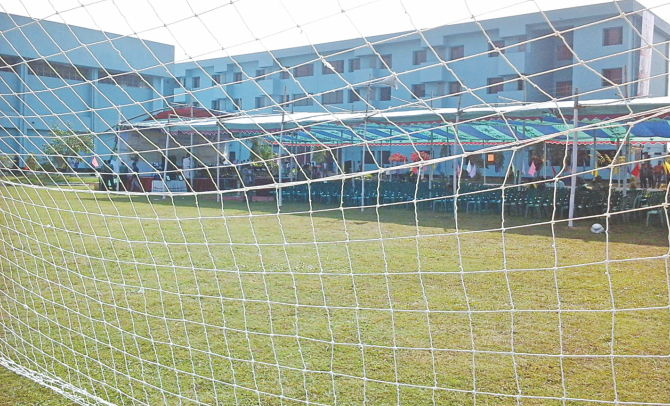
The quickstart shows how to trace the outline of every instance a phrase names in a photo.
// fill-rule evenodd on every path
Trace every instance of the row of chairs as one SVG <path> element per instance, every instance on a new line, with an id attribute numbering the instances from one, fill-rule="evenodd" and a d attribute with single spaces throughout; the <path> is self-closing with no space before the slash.
<path id="1" fill-rule="evenodd" d="M 364 194 L 361 196 L 361 181 L 349 181 L 323 182 L 282 188 L 283 200 L 290 202 L 315 202 L 327 204 L 337 204 L 341 202 L 346 206 L 372 205 L 378 202 L 388 207 L 402 209 L 418 209 L 448 212 L 454 211 L 454 198 L 450 188 L 437 183 L 431 190 L 426 182 L 418 183 L 370 182 L 366 182 Z M 504 210 L 509 215 L 536 218 L 551 218 L 555 212 L 558 218 L 567 218 L 570 205 L 570 193 L 568 189 L 538 188 L 530 187 L 506 188 L 504 194 L 498 187 L 472 183 L 462 183 L 459 189 L 458 208 L 466 213 L 499 213 Z M 579 188 L 575 196 L 575 217 L 603 215 L 607 212 L 611 213 L 624 212 L 614 218 L 625 222 L 644 219 L 648 225 L 654 219 L 661 223 L 665 222 L 665 211 L 657 207 L 665 202 L 665 191 L 629 190 L 625 197 L 621 191 L 593 190 Z"/>

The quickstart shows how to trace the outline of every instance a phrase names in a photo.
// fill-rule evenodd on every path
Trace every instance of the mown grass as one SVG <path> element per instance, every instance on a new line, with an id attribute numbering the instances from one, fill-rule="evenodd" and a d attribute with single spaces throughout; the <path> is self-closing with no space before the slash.
<path id="1" fill-rule="evenodd" d="M 561 223 L 553 227 L 538 220 L 492 214 L 459 216 L 458 234 L 452 217 L 431 211 L 384 207 L 365 211 L 314 206 L 310 214 L 306 205 L 286 204 L 278 217 L 275 203 L 252 203 L 250 212 L 244 203 L 187 198 L 159 200 L 5 187 L 0 191 L 1 226 L 0 354 L 26 366 L 40 369 L 115 404 L 252 404 L 425 405 L 517 404 L 517 394 L 523 405 L 561 405 L 561 398 L 603 401 L 670 403 L 670 319 L 667 263 L 668 229 L 661 226 L 646 228 L 638 222 L 624 224 L 614 215 L 609 237 L 589 233 L 590 220 L 570 229 Z M 14 377 L 0 376 L 0 391 L 12 391 Z M 583 405 L 591 403 L 570 399 L 564 404 Z"/>

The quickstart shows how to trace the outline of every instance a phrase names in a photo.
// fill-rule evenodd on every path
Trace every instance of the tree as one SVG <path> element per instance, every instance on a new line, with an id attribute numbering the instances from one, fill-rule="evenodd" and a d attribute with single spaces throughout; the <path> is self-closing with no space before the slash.
<path id="1" fill-rule="evenodd" d="M 256 162 L 265 161 L 265 165 L 271 170 L 272 170 L 277 166 L 277 162 L 275 161 L 276 155 L 272 150 L 272 147 L 267 143 L 257 137 L 251 139 L 251 153 L 250 162 Z"/>
<path id="2" fill-rule="evenodd" d="M 85 134 L 77 133 L 68 127 L 64 129 L 57 125 L 54 125 L 51 130 L 51 134 L 52 140 L 44 146 L 44 152 L 55 167 L 61 169 L 67 167 L 66 157 L 73 157 L 81 161 L 80 152 L 92 153 L 94 145 L 93 136 L 90 134 Z"/>

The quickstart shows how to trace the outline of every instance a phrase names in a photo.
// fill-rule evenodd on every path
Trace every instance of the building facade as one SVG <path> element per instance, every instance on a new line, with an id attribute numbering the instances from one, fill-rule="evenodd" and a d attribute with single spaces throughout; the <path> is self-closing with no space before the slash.
<path id="1" fill-rule="evenodd" d="M 257 53 L 174 64 L 174 46 L 104 32 L 8 14 L 0 14 L 0 151 L 21 156 L 38 151 L 54 126 L 95 134 L 97 154 L 108 155 L 116 138 L 114 127 L 118 122 L 149 115 L 172 104 L 194 106 L 221 112 L 243 111 L 247 114 L 268 114 L 280 105 L 289 112 L 364 111 L 368 102 L 374 109 L 407 108 L 448 107 L 502 104 L 518 101 L 539 102 L 555 99 L 569 100 L 578 90 L 581 99 L 608 99 L 646 95 L 652 97 L 668 95 L 668 69 L 670 26 L 635 1 L 628 0 L 561 10 L 443 26 L 420 32 L 407 32 Z M 641 58 L 646 39 L 654 43 L 647 58 Z M 644 92 L 641 73 L 649 78 L 649 92 Z"/>
<path id="2" fill-rule="evenodd" d="M 0 151 L 21 156 L 32 153 L 39 153 L 42 144 L 49 139 L 50 131 L 55 125 L 62 129 L 70 128 L 74 131 L 95 134 L 96 152 L 102 155 L 109 153 L 115 139 L 113 128 L 121 121 L 165 107 L 165 84 L 173 68 L 174 46 L 84 28 L 8 14 L 0 14 Z"/>
<path id="3" fill-rule="evenodd" d="M 175 73 L 179 81 L 174 93 L 174 101 L 224 111 L 269 112 L 271 107 L 281 103 L 291 111 L 365 111 L 366 101 L 376 109 L 385 109 L 413 103 L 418 107 L 456 107 L 462 94 L 461 106 L 507 103 L 517 101 L 540 102 L 555 98 L 566 99 L 578 91 L 583 99 L 612 99 L 637 95 L 644 14 L 640 4 L 633 0 L 487 20 L 481 22 L 442 26 L 421 32 L 397 33 L 360 40 L 349 40 L 295 48 L 178 64 Z M 670 28 L 666 22 L 648 12 L 653 21 L 653 46 L 649 76 L 651 80 L 649 96 L 664 96 L 668 94 L 668 43 Z M 383 84 L 390 84 L 393 73 L 397 79 L 397 89 Z M 617 88 L 616 84 L 632 82 L 629 86 Z"/>

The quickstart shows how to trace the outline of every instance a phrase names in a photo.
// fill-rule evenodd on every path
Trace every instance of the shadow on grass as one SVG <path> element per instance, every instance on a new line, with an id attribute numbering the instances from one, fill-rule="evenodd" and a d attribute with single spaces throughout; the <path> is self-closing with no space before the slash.
<path id="1" fill-rule="evenodd" d="M 551 221 L 551 213 L 542 216 L 505 213 L 504 219 L 502 213 L 486 212 L 468 212 L 466 207 L 459 207 L 456 222 L 451 212 L 440 210 L 432 210 L 428 203 L 418 203 L 415 211 L 415 204 L 367 206 L 363 212 L 359 207 L 343 206 L 332 204 L 314 203 L 286 202 L 281 208 L 281 216 L 296 216 L 338 220 L 345 219 L 348 224 L 358 225 L 384 223 L 421 228 L 420 234 L 431 234 L 426 229 L 437 229 L 436 233 L 455 233 L 457 222 L 459 232 L 481 232 L 500 233 L 503 223 L 507 234 L 552 237 L 580 240 L 586 242 L 604 242 L 609 237 L 609 242 L 660 247 L 667 247 L 670 229 L 661 222 L 657 211 L 652 218 L 648 227 L 646 223 L 648 210 L 640 210 L 625 216 L 619 213 L 612 213 L 608 223 L 605 216 L 596 216 L 574 221 L 574 227 L 568 227 L 567 219 L 561 218 L 558 208 L 555 214 L 556 222 L 552 228 Z M 244 201 L 228 200 L 219 203 L 212 197 L 196 198 L 192 196 L 167 198 L 153 197 L 132 197 L 134 204 L 151 204 L 157 206 L 171 206 L 176 210 L 198 208 L 202 211 L 217 210 L 241 214 L 250 213 L 254 216 L 272 216 L 278 213 L 277 201 L 255 201 L 248 204 Z M 609 235 L 591 233 L 590 228 L 595 222 L 608 227 Z M 112 197 L 112 201 L 129 202 L 129 197 Z M 373 233 L 376 226 L 370 228 Z"/>

